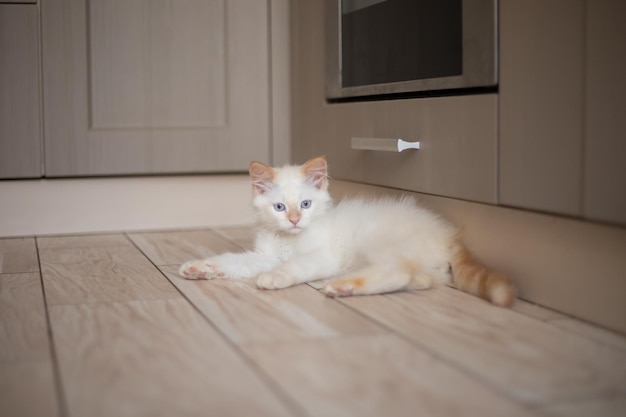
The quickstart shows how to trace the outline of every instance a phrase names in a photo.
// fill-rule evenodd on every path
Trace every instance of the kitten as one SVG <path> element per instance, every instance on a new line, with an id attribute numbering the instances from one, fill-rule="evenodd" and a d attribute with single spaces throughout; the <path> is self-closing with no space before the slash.
<path id="1" fill-rule="evenodd" d="M 273 168 L 258 162 L 252 162 L 249 169 L 253 188 L 253 204 L 258 216 L 259 228 L 253 251 L 242 253 L 227 253 L 207 259 L 187 262 L 179 270 L 180 276 L 190 279 L 240 278 L 247 279 L 256 278 L 256 285 L 262 289 L 278 289 L 320 279 L 332 278 L 322 291 L 330 297 L 385 293 L 409 288 L 426 289 L 438 284 L 454 283 L 457 288 L 503 306 L 509 306 L 515 301 L 515 288 L 507 278 L 476 263 L 461 243 L 456 229 L 448 222 L 418 205 L 411 198 L 370 200 L 345 200 L 334 206 L 328 191 L 327 162 L 323 156 L 310 160 L 301 166 Z"/>

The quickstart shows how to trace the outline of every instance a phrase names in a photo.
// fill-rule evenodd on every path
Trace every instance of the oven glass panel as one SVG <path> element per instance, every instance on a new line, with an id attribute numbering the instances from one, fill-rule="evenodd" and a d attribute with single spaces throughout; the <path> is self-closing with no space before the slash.
<path id="1" fill-rule="evenodd" d="M 341 84 L 345 87 L 349 87 L 461 75 L 463 71 L 463 39 L 462 0 L 341 0 Z"/>

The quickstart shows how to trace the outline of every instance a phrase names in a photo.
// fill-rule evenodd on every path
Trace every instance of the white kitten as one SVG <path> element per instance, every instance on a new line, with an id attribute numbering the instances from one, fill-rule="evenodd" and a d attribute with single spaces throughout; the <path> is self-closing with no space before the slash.
<path id="1" fill-rule="evenodd" d="M 257 287 L 264 289 L 279 289 L 306 282 L 333 277 L 323 290 L 328 296 L 342 296 L 383 293 L 409 288 L 429 288 L 436 284 L 454 283 L 458 288 L 502 306 L 510 306 L 515 298 L 515 288 L 507 278 L 488 269 L 474 261 L 460 242 L 456 229 L 442 218 L 418 206 L 411 198 L 371 200 L 344 200 L 334 207 L 328 191 L 327 166 L 325 158 L 317 157 L 300 166 L 273 168 L 257 162 L 250 163 L 250 171 L 253 187 L 253 204 L 258 216 L 259 227 L 254 251 L 242 253 L 227 253 L 208 259 L 187 262 L 181 266 L 179 273 L 189 279 L 240 278 L 256 278 Z"/>

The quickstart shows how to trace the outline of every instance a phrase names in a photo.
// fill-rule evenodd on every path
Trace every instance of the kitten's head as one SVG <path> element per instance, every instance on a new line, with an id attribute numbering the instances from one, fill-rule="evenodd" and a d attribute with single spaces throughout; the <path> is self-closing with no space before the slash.
<path id="1" fill-rule="evenodd" d="M 314 219 L 324 213 L 331 206 L 331 198 L 328 192 L 327 163 L 325 157 L 317 157 L 300 166 L 287 166 L 280 168 L 273 168 L 258 162 L 251 162 L 249 170 L 253 187 L 253 205 L 257 211 L 259 219 L 263 227 L 277 231 L 295 234 L 307 228 Z"/>

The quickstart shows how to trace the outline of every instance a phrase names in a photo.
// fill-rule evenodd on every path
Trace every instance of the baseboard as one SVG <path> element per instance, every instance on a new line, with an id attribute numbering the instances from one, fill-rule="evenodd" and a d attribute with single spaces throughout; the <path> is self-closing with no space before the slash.
<path id="1" fill-rule="evenodd" d="M 508 274 L 518 285 L 521 298 L 626 334 L 626 303 L 623 298 L 626 293 L 626 228 L 615 227 L 538 213 L 415 193 L 410 193 L 416 195 L 421 203 L 447 218 L 461 228 L 465 243 L 478 259 L 493 268 Z M 359 195 L 398 195 L 406 192 L 336 180 L 332 185 L 333 193 L 337 198 Z"/>
<path id="2" fill-rule="evenodd" d="M 0 237 L 17 236 L 157 229 L 211 227 L 251 224 L 254 219 L 250 203 L 251 191 L 248 175 L 198 175 L 192 176 L 145 177 L 23 180 L 0 181 Z"/>

